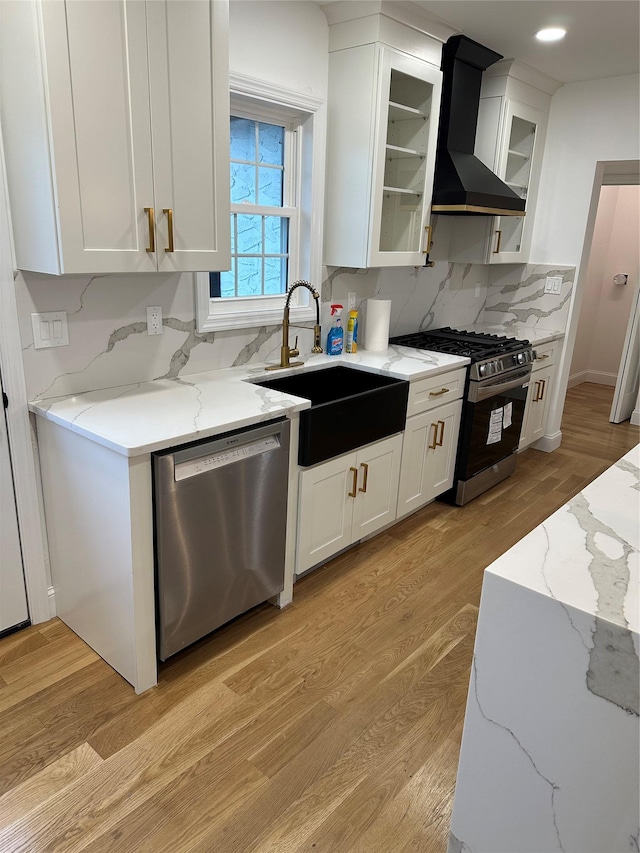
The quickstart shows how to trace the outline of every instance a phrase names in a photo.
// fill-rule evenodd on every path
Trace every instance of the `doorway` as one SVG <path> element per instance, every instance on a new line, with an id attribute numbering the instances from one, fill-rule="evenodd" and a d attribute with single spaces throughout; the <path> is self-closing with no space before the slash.
<path id="1" fill-rule="evenodd" d="M 610 386 L 613 400 L 610 417 L 611 422 L 627 420 L 636 414 L 640 371 L 640 355 L 638 349 L 638 326 L 637 322 L 640 255 L 639 247 L 640 221 L 640 185 L 638 160 L 603 164 L 601 184 L 599 190 L 583 295 L 571 365 L 568 388 L 575 387 L 585 382 Z"/>
<path id="2" fill-rule="evenodd" d="M 2 391 L 2 405 L 0 409 L 0 636 L 29 624 L 25 583 L 19 534 L 13 477 L 8 440 L 8 433 L 5 413 L 6 409 L 5 402 L 6 398 L 0 377 L 0 391 Z"/>

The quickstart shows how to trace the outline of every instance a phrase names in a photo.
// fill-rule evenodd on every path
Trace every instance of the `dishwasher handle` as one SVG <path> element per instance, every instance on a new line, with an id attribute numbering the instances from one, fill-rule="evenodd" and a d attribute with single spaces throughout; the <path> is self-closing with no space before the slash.
<path id="1" fill-rule="evenodd" d="M 173 472 L 171 479 L 176 482 L 230 465 L 239 463 L 255 456 L 281 449 L 288 450 L 289 423 L 285 418 L 255 427 L 243 428 L 216 437 L 211 440 L 203 440 L 185 448 L 161 452 L 153 455 L 160 458 L 166 457 Z"/>
<path id="2" fill-rule="evenodd" d="M 276 421 L 270 421 L 266 424 L 262 425 L 246 427 L 214 437 L 210 440 L 204 440 L 182 449 L 161 452 L 162 455 L 170 453 L 173 457 L 176 464 L 199 458 L 212 453 L 233 448 L 252 443 L 263 438 L 274 435 L 279 436 L 287 422 L 284 418 Z"/>
<path id="3" fill-rule="evenodd" d="M 281 444 L 278 436 L 272 435 L 260 439 L 201 455 L 196 458 L 174 464 L 174 480 L 177 482 L 214 471 L 224 467 L 240 463 L 271 451 L 280 450 Z"/>

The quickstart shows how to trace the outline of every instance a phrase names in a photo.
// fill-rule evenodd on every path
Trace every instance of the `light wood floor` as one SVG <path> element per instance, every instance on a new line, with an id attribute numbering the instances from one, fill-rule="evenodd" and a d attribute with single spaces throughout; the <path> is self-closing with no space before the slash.
<path id="1" fill-rule="evenodd" d="M 118 851 L 248 853 L 252 851 L 351 853 L 441 852 L 446 846 L 483 568 L 640 440 L 638 428 L 607 423 L 612 388 L 586 384 L 570 391 L 565 412 L 562 448 L 549 455 L 531 449 L 520 455 L 514 476 L 462 509 L 435 503 L 298 582 L 293 605 L 281 612 L 264 604 L 162 666 L 159 687 L 140 697 L 57 619 L 0 640 L 0 851 Z"/>

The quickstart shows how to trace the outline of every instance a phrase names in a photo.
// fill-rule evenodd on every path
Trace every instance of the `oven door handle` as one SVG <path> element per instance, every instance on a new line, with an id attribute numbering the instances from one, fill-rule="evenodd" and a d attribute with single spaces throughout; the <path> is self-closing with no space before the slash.
<path id="1" fill-rule="evenodd" d="M 524 387 L 528 382 L 531 372 L 531 368 L 519 372 L 518 375 L 509 377 L 501 381 L 486 383 L 471 382 L 469 388 L 469 400 L 472 402 L 478 402 L 519 387 Z"/>

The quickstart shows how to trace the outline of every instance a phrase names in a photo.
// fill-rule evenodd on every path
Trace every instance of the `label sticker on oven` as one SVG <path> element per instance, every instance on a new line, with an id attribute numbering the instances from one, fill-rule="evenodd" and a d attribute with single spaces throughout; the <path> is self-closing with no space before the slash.
<path id="1" fill-rule="evenodd" d="M 503 424 L 503 428 L 506 429 L 510 427 L 512 423 L 512 401 L 504 405 Z"/>
<path id="2" fill-rule="evenodd" d="M 500 407 L 495 409 L 491 413 L 487 441 L 487 445 L 498 443 L 501 441 L 503 424 L 504 408 Z"/>

